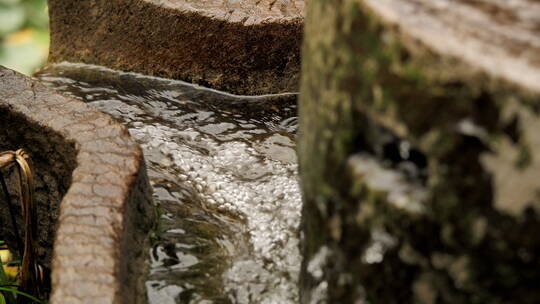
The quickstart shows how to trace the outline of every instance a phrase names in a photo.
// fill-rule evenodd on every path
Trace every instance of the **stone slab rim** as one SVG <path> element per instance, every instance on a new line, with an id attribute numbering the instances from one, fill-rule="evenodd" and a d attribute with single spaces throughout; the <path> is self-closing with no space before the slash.
<path id="1" fill-rule="evenodd" d="M 254 95 L 289 92 L 297 92 L 300 67 L 300 46 L 302 38 L 304 0 L 287 1 L 245 1 L 242 9 L 235 6 L 236 2 L 213 0 L 212 3 L 222 3 L 209 10 L 207 6 L 195 5 L 198 1 L 188 0 L 118 0 L 112 1 L 94 0 L 82 3 L 60 0 L 51 0 L 49 4 L 51 34 L 50 63 L 66 61 L 100 65 L 119 70 L 137 72 L 149 75 L 183 80 L 241 95 Z M 279 8 L 280 3 L 289 3 L 295 13 L 284 13 Z M 278 2 L 264 11 L 261 6 Z M 250 12 L 258 12 L 258 17 L 250 17 Z"/>
<path id="2" fill-rule="evenodd" d="M 468 2 L 463 0 L 453 1 L 397 0 L 366 0 L 361 3 L 382 21 L 397 28 L 400 32 L 438 54 L 458 59 L 470 68 L 470 72 L 482 72 L 513 86 L 523 89 L 534 95 L 540 94 L 540 58 L 538 54 L 540 43 L 538 32 L 540 28 L 540 5 L 533 0 L 523 0 L 511 2 L 497 0 Z"/>
<path id="3" fill-rule="evenodd" d="M 72 173 L 72 182 L 61 202 L 53 250 L 51 303 L 140 303 L 144 294 L 143 275 L 145 270 L 142 251 L 147 241 L 147 234 L 152 226 L 151 193 L 141 149 L 129 135 L 125 127 L 115 122 L 111 117 L 81 102 L 59 94 L 32 79 L 0 66 L 0 109 L 22 116 L 37 127 L 51 130 L 61 135 L 64 141 L 74 144 L 77 164 Z M 135 261 L 143 263 L 134 268 L 130 263 Z"/>

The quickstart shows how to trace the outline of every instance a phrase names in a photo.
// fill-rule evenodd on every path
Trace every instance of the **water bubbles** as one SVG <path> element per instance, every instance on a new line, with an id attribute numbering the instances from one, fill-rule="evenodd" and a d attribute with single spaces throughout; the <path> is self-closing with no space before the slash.
<path id="1" fill-rule="evenodd" d="M 184 294 L 190 294 L 194 302 L 221 300 L 225 302 L 247 303 L 298 303 L 297 282 L 301 260 L 298 248 L 298 233 L 301 210 L 301 198 L 298 184 L 294 134 L 297 124 L 294 102 L 275 105 L 261 99 L 252 98 L 244 99 L 188 86 L 178 82 L 115 72 L 95 70 L 87 73 L 108 73 L 107 79 L 118 78 L 115 92 L 103 90 L 106 85 L 92 82 L 106 77 L 95 76 L 84 79 L 70 79 L 69 69 L 62 67 L 62 77 L 52 77 L 50 83 L 84 100 L 91 95 L 104 99 L 92 103 L 128 125 L 131 133 L 143 147 L 158 205 L 168 211 L 162 217 L 161 225 L 166 227 L 166 232 L 160 237 L 158 254 L 151 266 L 151 280 L 147 282 L 150 303 L 167 303 Z M 76 89 L 81 81 L 87 82 L 84 92 Z M 75 76 L 85 78 L 79 67 Z M 269 118 L 260 113 L 272 113 Z"/>

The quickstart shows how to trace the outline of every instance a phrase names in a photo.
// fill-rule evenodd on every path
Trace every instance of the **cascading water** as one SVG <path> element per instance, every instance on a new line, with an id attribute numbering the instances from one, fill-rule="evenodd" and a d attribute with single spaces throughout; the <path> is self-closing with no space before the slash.
<path id="1" fill-rule="evenodd" d="M 297 126 L 296 107 L 296 96 L 292 94 L 253 97 L 235 96 L 177 81 L 114 71 L 94 66 L 64 63 L 50 66 L 36 75 L 40 80 L 62 92 L 91 104 L 125 124 L 134 138 L 141 144 L 145 155 L 157 210 L 160 215 L 159 227 L 151 249 L 150 273 L 147 281 L 148 303 L 298 303 L 297 282 L 301 259 L 298 249 L 301 200 L 297 177 L 297 168 L 294 138 Z"/>

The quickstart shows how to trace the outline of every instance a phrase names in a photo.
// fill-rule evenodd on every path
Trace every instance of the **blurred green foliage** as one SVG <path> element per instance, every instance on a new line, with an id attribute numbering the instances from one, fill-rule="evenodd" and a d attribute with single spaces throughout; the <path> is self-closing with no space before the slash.
<path id="1" fill-rule="evenodd" d="M 28 75 L 32 74 L 35 70 L 43 65 L 47 59 L 49 41 L 47 4 L 47 0 L 0 0 L 0 65 L 2 65 Z"/>

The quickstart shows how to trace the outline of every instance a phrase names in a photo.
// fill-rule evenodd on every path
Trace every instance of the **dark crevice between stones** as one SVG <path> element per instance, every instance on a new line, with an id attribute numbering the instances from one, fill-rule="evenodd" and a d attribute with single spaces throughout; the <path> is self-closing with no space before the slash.
<path id="1" fill-rule="evenodd" d="M 365 115 L 361 113 L 354 113 L 355 119 L 361 131 L 355 134 L 352 144 L 353 149 L 350 154 L 363 153 L 374 157 L 385 167 L 397 170 L 405 175 L 408 181 L 425 185 L 428 177 L 428 159 L 425 153 L 413 144 L 411 140 L 398 136 L 388 128 L 378 124 L 371 120 Z M 368 123 L 364 126 L 359 126 L 364 123 Z"/>

